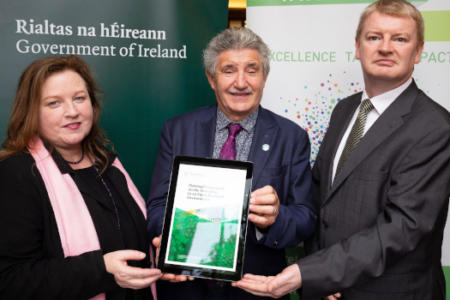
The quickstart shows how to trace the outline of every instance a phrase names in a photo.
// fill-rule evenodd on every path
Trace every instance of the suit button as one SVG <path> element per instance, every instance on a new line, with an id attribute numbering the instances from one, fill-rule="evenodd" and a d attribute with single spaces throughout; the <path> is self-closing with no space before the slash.
<path id="1" fill-rule="evenodd" d="M 322 220 L 322 224 L 325 229 L 329 227 L 328 223 L 324 220 Z"/>
<path id="2" fill-rule="evenodd" d="M 278 246 L 278 242 L 276 239 L 273 243 L 273 244 L 276 248 Z"/>

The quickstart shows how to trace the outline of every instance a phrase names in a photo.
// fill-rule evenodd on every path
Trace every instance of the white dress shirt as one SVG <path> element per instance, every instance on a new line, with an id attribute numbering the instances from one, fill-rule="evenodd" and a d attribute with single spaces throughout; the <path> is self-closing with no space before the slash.
<path id="1" fill-rule="evenodd" d="M 374 97 L 370 99 L 374 107 L 374 109 L 369 112 L 367 116 L 366 123 L 364 128 L 363 137 L 366 133 L 379 117 L 412 82 L 412 78 L 409 78 L 405 83 L 394 89 Z M 344 148 L 352 127 L 355 122 L 360 109 L 360 104 L 354 113 L 350 122 L 341 140 L 334 159 L 333 164 L 333 168 L 332 181 L 334 181 L 335 176 L 338 163 L 341 156 Z M 365 99 L 369 99 L 365 89 L 360 100 L 361 102 Z"/>

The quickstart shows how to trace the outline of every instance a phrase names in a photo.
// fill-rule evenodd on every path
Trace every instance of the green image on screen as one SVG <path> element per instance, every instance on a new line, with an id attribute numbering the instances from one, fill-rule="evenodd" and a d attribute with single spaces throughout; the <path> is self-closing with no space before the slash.
<path id="1" fill-rule="evenodd" d="M 187 211 L 177 208 L 175 212 L 169 251 L 168 260 L 178 262 L 228 268 L 234 268 L 236 240 L 236 234 L 238 227 L 238 219 L 228 220 L 224 218 L 224 207 L 209 207 L 209 208 Z"/>

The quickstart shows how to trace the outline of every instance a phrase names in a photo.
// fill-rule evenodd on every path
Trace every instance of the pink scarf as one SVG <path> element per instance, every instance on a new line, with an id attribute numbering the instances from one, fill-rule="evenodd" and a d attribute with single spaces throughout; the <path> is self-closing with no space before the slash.
<path id="1" fill-rule="evenodd" d="M 44 181 L 54 213 L 61 242 L 65 257 L 76 256 L 86 252 L 99 250 L 100 246 L 97 234 L 92 219 L 80 192 L 74 181 L 69 174 L 62 174 L 40 138 L 35 137 L 30 143 L 28 148 Z M 127 186 L 130 193 L 146 218 L 146 208 L 144 200 L 119 160 L 116 158 L 112 165 L 120 170 L 126 178 Z M 105 300 L 105 294 L 102 293 L 90 299 L 97 300 Z M 156 300 L 156 286 L 154 282 L 151 286 L 153 297 Z M 151 262 L 153 267 L 153 253 L 150 253 Z"/>

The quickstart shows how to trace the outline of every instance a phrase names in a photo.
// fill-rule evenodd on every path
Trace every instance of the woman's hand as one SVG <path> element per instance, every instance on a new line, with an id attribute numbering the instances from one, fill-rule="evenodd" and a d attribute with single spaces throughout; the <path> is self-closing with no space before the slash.
<path id="1" fill-rule="evenodd" d="M 172 282 L 183 282 L 189 280 L 191 281 L 194 280 L 194 277 L 187 276 L 183 275 L 177 275 L 169 273 L 164 273 L 161 278 L 162 280 L 166 280 Z M 153 246 L 156 247 L 156 252 L 155 263 L 157 263 L 159 258 L 160 245 L 161 241 L 161 236 L 157 237 L 155 237 L 152 241 Z"/>
<path id="2" fill-rule="evenodd" d="M 103 256 L 107 272 L 113 274 L 117 284 L 123 288 L 140 289 L 147 287 L 162 276 L 162 272 L 158 269 L 142 268 L 129 266 L 127 263 L 128 260 L 141 260 L 145 258 L 146 254 L 142 252 L 134 250 L 120 250 L 108 253 Z"/>

